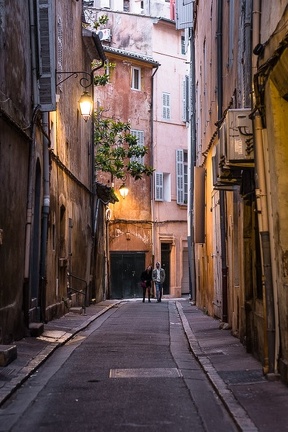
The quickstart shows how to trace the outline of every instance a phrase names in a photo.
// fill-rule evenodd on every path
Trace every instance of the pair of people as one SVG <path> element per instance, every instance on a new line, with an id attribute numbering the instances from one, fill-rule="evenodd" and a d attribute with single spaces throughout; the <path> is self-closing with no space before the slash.
<path id="1" fill-rule="evenodd" d="M 147 289 L 148 291 L 148 302 L 151 302 L 151 288 L 152 280 L 155 284 L 156 292 L 156 296 L 157 302 L 161 302 L 162 294 L 162 287 L 165 280 L 165 270 L 161 267 L 160 262 L 156 261 L 156 268 L 152 270 L 152 266 L 150 265 L 142 272 L 141 277 L 141 284 L 143 291 L 143 300 L 141 301 L 145 302 L 146 292 Z"/>

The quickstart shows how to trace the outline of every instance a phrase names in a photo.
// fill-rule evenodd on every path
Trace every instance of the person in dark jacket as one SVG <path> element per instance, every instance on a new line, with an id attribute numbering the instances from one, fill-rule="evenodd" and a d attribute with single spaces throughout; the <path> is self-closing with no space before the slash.
<path id="1" fill-rule="evenodd" d="M 155 284 L 157 302 L 161 302 L 162 294 L 162 290 L 163 284 L 165 280 L 165 271 L 161 266 L 160 262 L 157 261 L 156 264 L 156 268 L 153 270 L 152 275 L 152 279 Z"/>
<path id="2" fill-rule="evenodd" d="M 141 277 L 141 284 L 143 291 L 143 300 L 141 301 L 145 302 L 146 293 L 146 289 L 148 292 L 148 302 L 151 302 L 150 298 L 151 294 L 151 290 L 152 274 L 152 266 L 150 265 L 142 272 Z"/>

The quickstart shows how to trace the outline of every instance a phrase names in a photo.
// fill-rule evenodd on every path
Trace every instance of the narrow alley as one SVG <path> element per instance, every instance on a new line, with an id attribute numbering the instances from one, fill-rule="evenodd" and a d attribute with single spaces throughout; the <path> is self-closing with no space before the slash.
<path id="1" fill-rule="evenodd" d="M 87 316 L 71 314 L 49 323 L 43 335 L 38 338 L 28 338 L 18 344 L 19 358 L 9 366 L 11 376 L 1 367 L 1 394 L 10 390 L 2 400 L 0 414 L 0 431 L 59 431 L 64 428 L 68 431 L 128 431 L 138 429 L 145 431 L 237 431 L 270 431 L 273 423 L 275 430 L 287 430 L 287 415 L 278 416 L 272 401 L 266 400 L 266 394 L 277 396 L 277 407 L 286 405 L 288 399 L 286 386 L 279 382 L 268 382 L 262 375 L 260 365 L 228 331 L 219 329 L 219 322 L 205 315 L 187 300 L 165 300 L 158 304 L 154 300 L 150 304 L 139 301 L 109 301 L 87 308 Z M 23 385 L 17 384 L 17 374 L 22 376 Z M 254 417 L 249 416 L 249 404 Z M 255 395 L 262 393 L 261 401 Z M 271 416 L 270 410 L 274 410 L 275 417 Z M 28 362 L 29 349 L 32 357 Z M 37 343 L 41 349 L 37 354 Z"/>

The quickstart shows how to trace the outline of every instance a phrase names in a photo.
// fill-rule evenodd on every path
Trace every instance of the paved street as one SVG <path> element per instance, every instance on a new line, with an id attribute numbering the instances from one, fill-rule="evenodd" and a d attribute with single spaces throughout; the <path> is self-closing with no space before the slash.
<path id="1" fill-rule="evenodd" d="M 288 403 L 288 388 L 280 382 L 269 382 L 262 375 L 261 366 L 227 330 L 220 330 L 218 321 L 204 314 L 187 300 L 165 300 L 160 303 L 144 303 L 140 301 L 106 302 L 87 308 L 87 316 L 70 314 L 46 324 L 44 336 L 37 338 L 28 338 L 18 343 L 18 359 L 5 368 L 0 368 L 0 394 L 2 398 L 0 413 L 0 431 L 59 431 L 64 428 L 68 431 L 128 431 L 132 430 L 176 432 L 181 431 L 255 431 L 288 430 L 288 414 L 282 409 Z"/>
<path id="2" fill-rule="evenodd" d="M 1 430 L 26 431 L 59 431 L 64 428 L 70 431 L 126 431 L 138 429 L 150 431 L 175 431 L 236 430 L 232 422 L 206 378 L 198 363 L 189 351 L 175 303 L 164 302 L 160 304 L 143 304 L 139 302 L 120 303 L 118 308 L 111 309 L 98 320 L 57 351 L 4 407 L 2 411 Z"/>

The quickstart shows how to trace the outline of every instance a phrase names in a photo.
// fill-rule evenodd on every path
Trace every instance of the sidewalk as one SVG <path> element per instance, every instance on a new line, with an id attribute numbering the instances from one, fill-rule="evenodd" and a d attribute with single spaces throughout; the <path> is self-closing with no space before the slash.
<path id="1" fill-rule="evenodd" d="M 36 371 L 39 367 L 53 352 L 59 345 L 63 345 L 77 333 L 86 328 L 89 324 L 118 303 L 118 300 L 107 300 L 87 307 L 85 315 L 69 313 L 62 317 L 48 322 L 44 327 L 44 332 L 41 336 L 36 338 L 32 337 L 28 337 L 14 343 L 17 347 L 17 359 L 4 367 L 0 367 L 0 407 L 23 382 Z"/>
<path id="2" fill-rule="evenodd" d="M 280 431 L 288 431 L 288 386 L 279 381 L 269 381 L 263 376 L 261 364 L 251 355 L 245 349 L 238 339 L 232 336 L 230 330 L 223 330 L 219 328 L 220 321 L 208 316 L 188 301 L 177 301 L 176 303 L 190 347 L 203 369 L 206 373 L 216 392 L 225 405 L 241 431 L 259 431 L 263 432 Z"/>
<path id="3" fill-rule="evenodd" d="M 169 299 L 175 301 L 190 347 L 214 388 L 215 392 L 226 406 L 239 429 L 246 432 L 255 432 L 288 431 L 288 386 L 278 381 L 269 381 L 263 376 L 261 364 L 247 352 L 238 339 L 232 336 L 230 330 L 220 330 L 219 321 L 208 316 L 187 300 L 181 299 Z M 29 337 L 16 342 L 17 350 L 17 359 L 5 367 L 0 367 L 0 407 L 10 396 L 29 376 L 33 374 L 58 346 L 63 344 L 111 308 L 117 306 L 119 301 L 109 300 L 87 307 L 85 315 L 70 313 L 60 318 L 47 323 L 43 335 L 37 338 Z M 164 298 L 163 304 L 168 300 Z"/>

